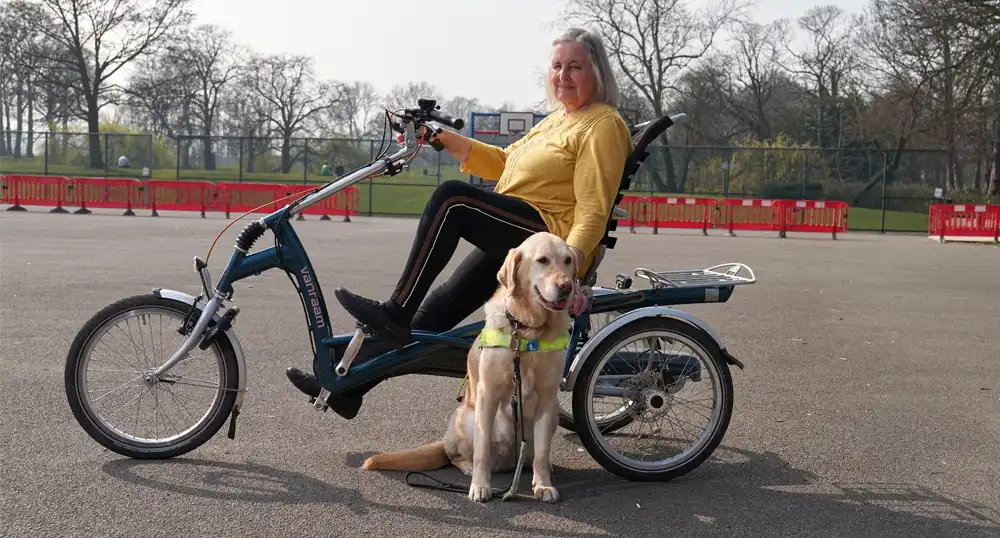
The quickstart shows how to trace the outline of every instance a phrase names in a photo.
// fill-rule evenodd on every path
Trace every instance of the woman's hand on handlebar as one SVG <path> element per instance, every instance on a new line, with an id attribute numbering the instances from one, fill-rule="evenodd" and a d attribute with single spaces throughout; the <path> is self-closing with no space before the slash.
<path id="1" fill-rule="evenodd" d="M 464 162 L 468 157 L 471 150 L 471 141 L 466 137 L 456 132 L 442 129 L 436 134 L 431 133 L 430 128 L 426 126 L 422 126 L 415 134 L 419 144 L 429 144 L 428 140 L 436 139 L 441 142 L 447 152 L 459 162 Z M 397 141 L 401 144 L 405 143 L 405 137 L 401 134 L 397 134 Z"/>

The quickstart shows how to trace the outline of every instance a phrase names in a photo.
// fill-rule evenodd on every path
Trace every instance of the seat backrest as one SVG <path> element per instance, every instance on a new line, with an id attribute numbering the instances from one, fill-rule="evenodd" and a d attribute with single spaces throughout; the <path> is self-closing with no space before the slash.
<path id="1" fill-rule="evenodd" d="M 596 258 L 583 278 L 584 285 L 593 287 L 596 283 L 597 269 L 604 257 L 607 249 L 614 249 L 617 239 L 608 235 L 617 228 L 617 219 L 621 217 L 616 210 L 624 196 L 623 192 L 629 188 L 634 175 L 649 154 L 646 148 L 674 123 L 670 115 L 664 115 L 659 118 L 634 125 L 629 126 L 633 144 L 633 148 L 626 160 L 618 192 L 614 201 L 604 235 L 599 244 L 599 249 Z"/>

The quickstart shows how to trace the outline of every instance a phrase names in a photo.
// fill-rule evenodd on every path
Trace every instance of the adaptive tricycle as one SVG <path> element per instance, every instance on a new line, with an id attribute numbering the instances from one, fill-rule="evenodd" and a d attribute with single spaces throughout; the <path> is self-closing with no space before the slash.
<path id="1" fill-rule="evenodd" d="M 247 367 L 234 324 L 241 309 L 232 302 L 234 282 L 276 268 L 287 273 L 301 298 L 314 353 L 313 370 L 322 388 L 309 402 L 319 410 L 330 409 L 349 420 L 358 414 L 363 395 L 383 380 L 411 373 L 464 378 L 467 352 L 482 329 L 482 321 L 439 333 L 414 331 L 409 345 L 381 353 L 363 326 L 345 334 L 334 334 L 319 282 L 291 221 L 301 212 L 353 184 L 374 176 L 398 174 L 422 147 L 415 135 L 424 124 L 435 130 L 441 124 L 460 129 L 464 123 L 441 112 L 434 101 L 421 99 L 417 107 L 385 113 L 395 131 L 403 134 L 403 148 L 387 158 L 388 146 L 373 161 L 250 223 L 238 235 L 231 258 L 215 284 L 203 259 L 193 259 L 203 293 L 197 297 L 167 289 L 125 298 L 98 311 L 78 332 L 69 351 L 65 371 L 65 387 L 70 407 L 82 427 L 102 446 L 132 458 L 169 458 L 189 452 L 213 437 L 230 418 L 228 436 L 232 439 L 246 389 Z M 707 324 L 670 306 L 728 301 L 737 285 L 755 283 L 753 272 L 741 263 L 729 263 L 700 270 L 676 271 L 635 270 L 634 276 L 649 282 L 649 288 L 633 289 L 631 276 L 618 274 L 612 287 L 597 286 L 597 269 L 607 249 L 616 243 L 606 232 L 598 257 L 582 282 L 592 291 L 588 310 L 574 319 L 561 388 L 568 401 L 560 410 L 560 426 L 577 433 L 585 448 L 606 469 L 629 480 L 668 480 L 688 472 L 708 458 L 724 437 L 732 414 L 733 392 L 730 365 L 742 366 Z M 616 205 L 647 154 L 647 146 L 684 115 L 663 117 L 632 127 L 634 149 L 627 161 Z M 267 232 L 273 233 L 274 243 L 254 252 L 253 245 Z M 615 230 L 620 209 L 609 215 L 608 232 Z M 125 378 L 108 382 L 103 375 L 127 372 Z M 104 366 L 119 358 L 120 366 Z M 181 390 L 192 389 L 190 400 Z M 150 406 L 153 416 L 141 415 Z"/>

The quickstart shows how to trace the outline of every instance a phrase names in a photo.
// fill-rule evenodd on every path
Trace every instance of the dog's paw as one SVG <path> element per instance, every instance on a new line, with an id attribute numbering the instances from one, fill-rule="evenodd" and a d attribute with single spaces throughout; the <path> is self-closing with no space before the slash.
<path id="1" fill-rule="evenodd" d="M 550 486 L 537 485 L 533 487 L 534 498 L 544 502 L 553 503 L 557 502 L 559 497 L 558 492 L 554 487 Z"/>
<path id="2" fill-rule="evenodd" d="M 468 496 L 470 500 L 478 502 L 486 502 L 491 498 L 492 494 L 491 488 L 487 485 L 478 485 L 472 484 L 470 488 Z"/>

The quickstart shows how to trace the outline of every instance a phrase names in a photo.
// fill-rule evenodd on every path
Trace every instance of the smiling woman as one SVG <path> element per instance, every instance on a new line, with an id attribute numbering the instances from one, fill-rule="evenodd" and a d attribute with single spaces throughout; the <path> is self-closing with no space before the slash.
<path id="1" fill-rule="evenodd" d="M 611 76 L 612 68 L 603 43 L 592 33 L 580 28 L 571 28 L 554 41 L 553 53 L 546 86 L 546 90 L 549 106 L 556 110 L 562 108 L 570 113 L 585 106 L 590 102 L 604 103 L 616 107 L 619 93 L 616 80 Z"/>
<path id="2" fill-rule="evenodd" d="M 629 129 L 617 111 L 618 89 L 603 45 L 595 33 L 572 27 L 553 42 L 546 91 L 553 111 L 521 138 L 503 149 L 445 130 L 435 137 L 460 164 L 463 172 L 498 182 L 493 192 L 458 181 L 443 182 L 430 197 L 419 222 L 411 250 L 392 296 L 385 302 L 374 301 L 338 287 L 334 293 L 343 307 L 387 346 L 398 347 L 407 344 L 412 329 L 446 332 L 482 306 L 498 287 L 497 275 L 507 253 L 535 232 L 551 232 L 568 242 L 577 263 L 578 277 L 584 275 L 593 262 L 606 228 L 631 146 Z M 461 238 L 476 246 L 447 281 L 428 295 L 431 285 L 453 255 Z M 315 377 L 293 368 L 286 374 L 295 385 L 309 395 L 320 392 Z M 384 344 L 361 349 L 361 356 L 385 351 Z"/>

